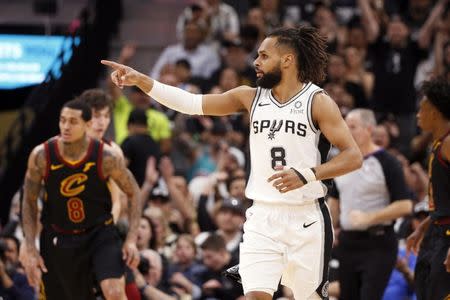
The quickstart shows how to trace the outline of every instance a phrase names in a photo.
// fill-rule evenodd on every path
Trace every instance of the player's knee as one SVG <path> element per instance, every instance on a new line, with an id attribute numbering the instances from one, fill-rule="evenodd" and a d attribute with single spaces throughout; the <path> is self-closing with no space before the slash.
<path id="1" fill-rule="evenodd" d="M 271 300 L 273 296 L 265 292 L 257 291 L 253 291 L 246 293 L 245 297 L 246 299 L 247 300 Z"/>

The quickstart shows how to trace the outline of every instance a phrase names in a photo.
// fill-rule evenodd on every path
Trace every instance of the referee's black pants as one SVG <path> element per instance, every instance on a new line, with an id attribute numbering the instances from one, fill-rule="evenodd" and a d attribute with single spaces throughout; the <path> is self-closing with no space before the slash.
<path id="1" fill-rule="evenodd" d="M 338 254 L 339 258 L 339 278 L 341 294 L 340 300 L 381 300 L 397 259 L 398 246 L 398 242 L 392 227 L 382 227 L 378 229 L 370 231 L 341 231 L 339 238 Z"/>

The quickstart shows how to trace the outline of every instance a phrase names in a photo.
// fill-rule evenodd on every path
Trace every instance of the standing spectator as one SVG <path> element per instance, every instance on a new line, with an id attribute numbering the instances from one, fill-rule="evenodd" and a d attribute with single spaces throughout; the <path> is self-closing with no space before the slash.
<path id="1" fill-rule="evenodd" d="M 144 183 L 147 161 L 150 157 L 154 157 L 158 162 L 161 154 L 159 145 L 148 135 L 147 118 L 146 113 L 144 110 L 136 108 L 130 113 L 128 121 L 128 131 L 130 135 L 124 140 L 121 146 L 129 169 L 135 177 L 140 187 Z"/>
<path id="2" fill-rule="evenodd" d="M 223 39 L 234 39 L 238 37 L 239 33 L 239 21 L 238 16 L 233 7 L 219 0 L 208 0 L 204 1 L 200 1 L 186 8 L 178 18 L 176 26 L 177 36 L 181 41 L 184 37 L 183 35 L 186 24 L 195 19 L 197 13 L 200 16 L 198 20 L 206 23 L 208 27 L 208 34 L 206 38 L 206 42 L 216 41 L 220 41 Z"/>
<path id="3" fill-rule="evenodd" d="M 347 114 L 346 121 L 355 140 L 365 158 L 361 168 L 346 175 L 335 178 L 335 189 L 331 192 L 330 205 L 335 227 L 340 223 L 339 245 L 338 249 L 340 262 L 339 273 L 341 296 L 343 300 L 379 300 L 382 296 L 397 258 L 397 241 L 393 228 L 393 222 L 398 218 L 411 212 L 412 206 L 400 164 L 395 158 L 373 143 L 371 136 L 372 130 L 376 126 L 375 117 L 372 111 L 364 109 L 356 109 Z"/>
<path id="4" fill-rule="evenodd" d="M 163 51 L 156 62 L 151 72 L 151 77 L 160 79 L 161 71 L 165 65 L 173 64 L 180 59 L 187 59 L 191 65 L 192 75 L 204 78 L 207 78 L 219 67 L 220 63 L 219 57 L 213 47 L 203 44 L 204 34 L 202 27 L 198 23 L 192 22 L 188 22 L 184 28 L 184 37 L 182 43 L 169 46 L 165 49 Z"/>
<path id="5" fill-rule="evenodd" d="M 421 27 L 417 41 L 412 40 L 410 34 L 410 30 L 403 20 L 397 16 L 391 17 L 385 32 L 376 19 L 370 7 L 368 0 L 358 0 L 362 14 L 362 19 L 370 45 L 370 49 L 373 55 L 373 70 L 375 77 L 373 92 L 372 104 L 375 111 L 378 115 L 378 119 L 386 119 L 386 114 L 393 113 L 400 129 L 399 143 L 398 147 L 401 152 L 409 156 L 410 148 L 410 142 L 415 133 L 415 128 L 416 94 L 414 84 L 414 78 L 419 62 L 427 57 L 428 53 L 426 50 L 429 45 L 430 27 L 428 23 Z"/>
<path id="6" fill-rule="evenodd" d="M 330 55 L 328 64 L 327 69 L 327 82 L 334 83 L 339 85 L 349 94 L 353 97 L 354 107 L 367 107 L 368 105 L 362 82 L 357 82 L 351 78 L 347 77 L 348 72 L 348 68 L 346 64 L 343 56 L 335 54 L 337 55 Z"/>
<path id="7" fill-rule="evenodd" d="M 345 49 L 344 53 L 344 57 L 347 68 L 346 69 L 346 75 L 345 75 L 347 82 L 351 82 L 362 86 L 364 90 L 366 98 L 370 99 L 372 94 L 373 88 L 374 77 L 373 73 L 366 71 L 364 65 L 364 57 L 362 51 L 354 47 L 349 46 Z"/>

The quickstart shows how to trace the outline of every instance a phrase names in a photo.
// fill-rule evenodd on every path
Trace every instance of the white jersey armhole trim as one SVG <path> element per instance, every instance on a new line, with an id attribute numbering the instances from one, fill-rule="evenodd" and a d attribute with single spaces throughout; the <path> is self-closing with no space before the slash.
<path id="1" fill-rule="evenodd" d="M 317 93 L 322 92 L 323 92 L 323 89 L 322 88 L 318 88 L 310 94 L 310 95 L 307 102 L 307 118 L 310 126 L 313 132 L 316 133 L 320 130 L 315 126 L 312 113 L 312 106 L 314 99 L 314 97 Z"/>
<path id="2" fill-rule="evenodd" d="M 256 91 L 254 98 L 253 97 L 250 113 L 250 121 L 252 121 L 253 115 L 256 108 L 256 106 L 262 93 L 262 88 L 258 87 L 257 86 Z"/>

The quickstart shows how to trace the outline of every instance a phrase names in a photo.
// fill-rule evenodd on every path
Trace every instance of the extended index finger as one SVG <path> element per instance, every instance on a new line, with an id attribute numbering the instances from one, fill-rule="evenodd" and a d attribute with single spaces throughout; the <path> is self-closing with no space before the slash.
<path id="1" fill-rule="evenodd" d="M 122 65 L 118 63 L 112 61 L 106 60 L 101 60 L 101 63 L 110 67 L 115 68 L 113 69 L 118 69 L 122 67 Z"/>

